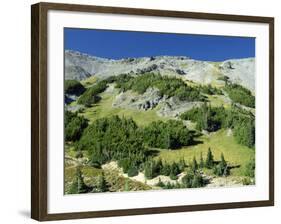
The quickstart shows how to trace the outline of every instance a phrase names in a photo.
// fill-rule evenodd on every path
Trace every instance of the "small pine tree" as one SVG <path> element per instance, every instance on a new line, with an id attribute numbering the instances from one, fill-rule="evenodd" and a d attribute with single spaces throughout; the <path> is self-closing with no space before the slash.
<path id="1" fill-rule="evenodd" d="M 224 155 L 225 154 L 221 153 L 221 161 L 220 162 L 224 167 L 228 165 L 227 164 L 225 160 Z"/>
<path id="2" fill-rule="evenodd" d="M 194 175 L 192 182 L 192 188 L 196 188 L 204 186 L 203 185 L 203 179 L 201 175 L 195 174 L 197 175 Z"/>
<path id="3" fill-rule="evenodd" d="M 214 167 L 214 174 L 218 175 L 219 176 L 225 176 L 229 175 L 229 170 L 227 164 L 227 162 L 225 161 L 223 153 L 221 155 L 221 160 L 218 165 Z"/>
<path id="4" fill-rule="evenodd" d="M 204 162 L 202 154 L 202 151 L 200 155 L 200 161 L 199 166 L 202 170 L 204 167 Z"/>
<path id="5" fill-rule="evenodd" d="M 184 158 L 180 159 L 180 160 L 178 164 L 178 166 L 181 172 L 184 171 L 184 170 L 186 166 L 186 164 Z"/>
<path id="6" fill-rule="evenodd" d="M 108 188 L 103 172 L 102 175 L 99 176 L 98 181 L 97 190 L 100 192 L 104 192 L 108 191 Z"/>
<path id="7" fill-rule="evenodd" d="M 169 164 L 165 163 L 162 168 L 160 172 L 161 175 L 169 176 L 171 171 L 171 166 Z"/>
<path id="8" fill-rule="evenodd" d="M 195 157 L 193 157 L 193 160 L 191 165 L 190 166 L 194 174 L 196 172 L 198 168 L 198 164 Z"/>
<path id="9" fill-rule="evenodd" d="M 144 174 L 147 179 L 152 179 L 153 177 L 153 163 L 152 161 L 148 161 L 145 163 L 144 170 Z"/>
<path id="10" fill-rule="evenodd" d="M 213 155 L 211 151 L 210 146 L 208 149 L 207 156 L 205 164 L 206 168 L 211 169 L 212 168 L 214 164 L 214 160 Z"/>
<path id="11" fill-rule="evenodd" d="M 70 189 L 68 193 L 71 194 L 75 194 L 86 193 L 90 190 L 88 186 L 85 184 L 80 167 L 77 167 L 76 170 L 76 172 L 74 180 L 70 187 Z"/>

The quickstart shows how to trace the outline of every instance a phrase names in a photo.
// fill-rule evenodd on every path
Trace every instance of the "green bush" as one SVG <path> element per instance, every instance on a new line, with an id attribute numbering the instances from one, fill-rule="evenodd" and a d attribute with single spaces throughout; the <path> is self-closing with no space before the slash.
<path id="1" fill-rule="evenodd" d="M 83 130 L 87 127 L 88 123 L 88 122 L 84 117 L 80 116 L 77 115 L 77 113 L 73 113 L 69 111 L 65 111 L 65 140 L 68 141 L 77 141 L 81 137 Z"/>
<path id="2" fill-rule="evenodd" d="M 138 174 L 138 168 L 134 166 L 133 166 L 129 168 L 128 171 L 128 176 L 131 177 L 139 175 Z"/>
<path id="3" fill-rule="evenodd" d="M 92 105 L 93 104 L 97 103 L 101 98 L 98 94 L 102 93 L 107 87 L 107 81 L 105 80 L 99 82 L 93 86 L 88 88 L 79 98 L 77 102 L 80 104 L 84 105 L 88 107 Z"/>
<path id="4" fill-rule="evenodd" d="M 79 81 L 75 80 L 65 80 L 64 86 L 64 90 L 66 94 L 76 95 L 78 96 L 84 93 L 85 89 L 84 87 Z"/>

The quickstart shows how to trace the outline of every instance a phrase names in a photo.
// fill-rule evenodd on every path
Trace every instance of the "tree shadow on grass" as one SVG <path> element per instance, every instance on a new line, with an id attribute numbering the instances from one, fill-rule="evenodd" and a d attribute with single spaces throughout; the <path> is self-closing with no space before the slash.
<path id="1" fill-rule="evenodd" d="M 201 144 L 205 143 L 204 142 L 200 140 L 194 140 L 187 146 L 193 146 Z"/>
<path id="2" fill-rule="evenodd" d="M 159 155 L 159 150 L 154 149 L 150 149 L 146 152 L 146 156 L 150 156 L 154 157 Z"/>

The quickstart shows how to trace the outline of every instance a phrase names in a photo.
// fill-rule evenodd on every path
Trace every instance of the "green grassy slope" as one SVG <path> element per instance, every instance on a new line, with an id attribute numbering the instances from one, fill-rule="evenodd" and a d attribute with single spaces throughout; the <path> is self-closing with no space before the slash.
<path id="1" fill-rule="evenodd" d="M 245 165 L 251 160 L 254 159 L 255 154 L 254 150 L 244 146 L 237 144 L 232 136 L 227 136 L 227 131 L 221 129 L 220 131 L 213 133 L 209 136 L 201 136 L 196 140 L 203 142 L 193 146 L 184 147 L 178 150 L 159 150 L 159 157 L 168 162 L 176 161 L 182 158 L 184 158 L 188 163 L 192 160 L 194 155 L 199 162 L 201 151 L 205 159 L 207 152 L 209 146 L 214 154 L 214 160 L 219 160 L 221 153 L 223 153 L 227 162 L 233 166 L 241 166 L 236 168 L 231 169 L 231 175 L 243 176 L 244 174 Z"/>

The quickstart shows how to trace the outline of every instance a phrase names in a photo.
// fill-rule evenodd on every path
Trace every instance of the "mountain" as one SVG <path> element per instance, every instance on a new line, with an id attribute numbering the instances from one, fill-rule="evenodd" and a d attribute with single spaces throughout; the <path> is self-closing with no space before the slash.
<path id="1" fill-rule="evenodd" d="M 215 62 L 195 60 L 185 56 L 160 56 L 152 57 L 128 58 L 116 60 L 97 57 L 70 50 L 65 50 L 65 78 L 68 79 L 82 80 L 91 76 L 95 76 L 102 79 L 112 76 L 124 73 L 131 73 L 142 74 L 148 72 L 158 72 L 162 75 L 168 75 L 181 77 L 182 79 L 191 81 L 202 84 L 219 84 L 223 82 L 218 79 L 226 75 L 233 82 L 241 85 L 253 91 L 255 90 L 255 58 L 232 59 L 221 62 Z"/>

